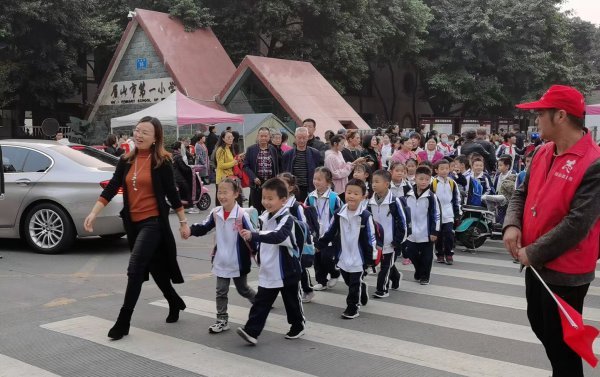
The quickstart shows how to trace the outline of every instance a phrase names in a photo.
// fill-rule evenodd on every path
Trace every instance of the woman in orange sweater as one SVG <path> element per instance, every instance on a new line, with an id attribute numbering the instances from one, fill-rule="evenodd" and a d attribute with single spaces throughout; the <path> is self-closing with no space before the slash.
<path id="1" fill-rule="evenodd" d="M 165 322 L 171 323 L 178 320 L 180 310 L 187 308 L 184 302 L 174 289 L 171 283 L 183 283 L 183 278 L 176 259 L 176 244 L 169 222 L 169 208 L 165 196 L 176 211 L 180 225 L 179 231 L 182 236 L 190 232 L 182 205 L 176 189 L 173 173 L 171 155 L 164 149 L 162 125 L 158 119 L 151 117 L 144 117 L 138 123 L 134 131 L 135 149 L 120 159 L 112 178 L 84 222 L 84 229 L 91 231 L 99 213 L 122 188 L 124 197 L 124 207 L 121 212 L 131 251 L 127 272 L 128 282 L 123 305 L 115 325 L 110 329 L 108 336 L 116 340 L 128 335 L 131 317 L 141 291 L 142 284 L 151 275 L 169 303 L 169 314 Z"/>

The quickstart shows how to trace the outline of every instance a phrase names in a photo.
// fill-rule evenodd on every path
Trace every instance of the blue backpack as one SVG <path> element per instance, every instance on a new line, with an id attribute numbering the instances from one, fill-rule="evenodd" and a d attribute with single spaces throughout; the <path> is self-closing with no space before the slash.
<path id="1" fill-rule="evenodd" d="M 478 206 L 483 206 L 482 198 L 483 192 L 483 187 L 477 178 L 470 177 L 470 191 L 467 195 L 467 205 Z"/>
<path id="2" fill-rule="evenodd" d="M 336 204 L 338 196 L 338 194 L 332 191 L 331 191 L 329 195 L 329 203 L 330 217 L 331 215 L 332 217 L 336 210 Z M 314 208 L 316 207 L 315 198 L 314 196 L 309 196 L 308 199 L 308 203 L 309 207 L 313 207 Z"/>

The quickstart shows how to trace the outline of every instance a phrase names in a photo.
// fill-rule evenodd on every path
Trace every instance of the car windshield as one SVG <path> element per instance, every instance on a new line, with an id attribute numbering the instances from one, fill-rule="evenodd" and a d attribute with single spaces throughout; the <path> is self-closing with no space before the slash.
<path id="1" fill-rule="evenodd" d="M 115 167 L 118 162 L 118 158 L 95 149 L 88 147 L 79 148 L 75 149 L 71 147 L 64 146 L 55 146 L 54 150 L 83 166 L 97 168 L 106 168 Z"/>

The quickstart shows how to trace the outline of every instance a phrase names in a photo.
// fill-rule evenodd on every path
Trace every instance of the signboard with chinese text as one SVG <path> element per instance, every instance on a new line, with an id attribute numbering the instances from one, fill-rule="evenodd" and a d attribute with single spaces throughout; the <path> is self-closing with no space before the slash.
<path id="1" fill-rule="evenodd" d="M 146 70 L 148 67 L 148 63 L 146 58 L 138 58 L 136 61 L 136 69 L 139 70 Z"/>
<path id="2" fill-rule="evenodd" d="M 117 82 L 111 82 L 101 105 L 111 105 L 134 104 L 146 103 L 150 104 L 159 102 L 167 97 L 176 90 L 176 86 L 173 80 L 168 78 L 151 79 L 147 80 L 136 80 Z"/>

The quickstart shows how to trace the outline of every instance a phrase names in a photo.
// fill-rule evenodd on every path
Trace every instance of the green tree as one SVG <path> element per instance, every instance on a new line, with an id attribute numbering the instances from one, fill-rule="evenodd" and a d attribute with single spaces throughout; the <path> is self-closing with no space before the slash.
<path id="1" fill-rule="evenodd" d="M 574 21 L 558 10 L 559 0 L 485 0 L 474 2 L 466 2 L 458 0 L 427 0 L 436 21 L 430 25 L 427 46 L 418 60 L 422 75 L 422 82 L 426 97 L 436 115 L 504 115 L 513 111 L 514 104 L 523 100 L 534 98 L 552 83 L 561 83 L 574 85 L 586 92 L 599 83 L 597 73 L 590 63 L 582 60 L 574 43 L 581 36 L 575 36 L 572 27 Z M 592 33 L 588 25 L 581 25 L 579 34 Z"/>
<path id="2" fill-rule="evenodd" d="M 0 2 L 0 47 L 0 80 L 3 84 L 0 88 L 0 102 L 1 106 L 15 105 L 19 108 L 43 106 L 52 108 L 58 101 L 72 96 L 77 92 L 78 84 L 83 81 L 85 72 L 81 67 L 83 53 L 93 49 L 101 40 L 95 28 L 100 26 L 89 15 L 93 13 L 93 4 L 85 0 L 54 0 L 44 1 L 24 0 Z"/>
<path id="3" fill-rule="evenodd" d="M 401 55 L 418 49 L 423 41 L 422 37 L 430 15 L 421 0 L 252 0 L 241 2 L 234 0 L 207 0 L 207 6 L 215 16 L 214 31 L 236 64 L 246 55 L 251 54 L 279 58 L 310 61 L 329 81 L 341 93 L 360 90 L 369 76 L 369 62 L 378 60 L 380 54 L 386 54 L 380 58 L 386 61 L 394 61 Z"/>

